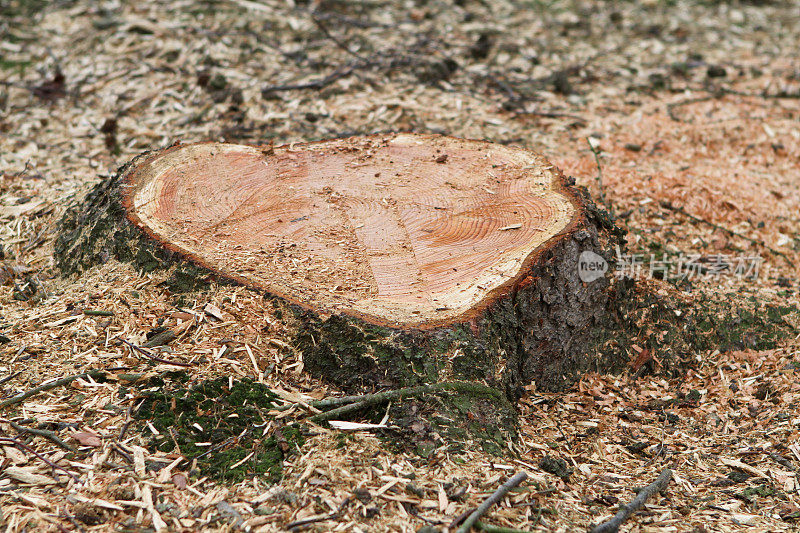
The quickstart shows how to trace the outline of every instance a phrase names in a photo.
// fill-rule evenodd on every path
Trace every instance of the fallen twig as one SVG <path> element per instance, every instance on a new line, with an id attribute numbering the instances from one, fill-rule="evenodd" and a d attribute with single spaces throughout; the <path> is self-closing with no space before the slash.
<path id="1" fill-rule="evenodd" d="M 614 517 L 607 521 L 591 529 L 591 533 L 616 533 L 619 529 L 623 522 L 641 508 L 650 497 L 666 489 L 673 475 L 671 469 L 665 468 L 654 482 L 640 490 L 632 502 L 626 505 L 622 505 L 620 509 Z"/>
<path id="2" fill-rule="evenodd" d="M 167 329 L 155 335 L 146 342 L 142 344 L 141 348 L 153 348 L 166 345 L 173 341 L 177 336 L 175 332 L 171 329 Z"/>
<path id="3" fill-rule="evenodd" d="M 111 317 L 115 315 L 114 311 L 95 309 L 85 309 L 83 312 L 84 315 L 88 316 Z"/>
<path id="4" fill-rule="evenodd" d="M 334 82 L 351 74 L 358 68 L 363 67 L 362 62 L 357 61 L 346 66 L 341 67 L 324 77 L 319 79 L 304 83 L 296 84 L 276 85 L 263 88 L 261 92 L 263 96 L 268 96 L 274 93 L 294 90 L 313 89 L 318 90 L 326 87 Z"/>
<path id="5" fill-rule="evenodd" d="M 53 469 L 54 473 L 56 469 L 61 470 L 65 473 L 78 484 L 82 482 L 73 474 L 64 468 L 54 463 L 26 445 L 16 439 L 8 437 L 0 437 L 0 441 L 17 447 L 34 455 Z"/>
<path id="6" fill-rule="evenodd" d="M 523 471 L 517 473 L 499 488 L 476 509 L 464 522 L 457 530 L 456 533 L 468 533 L 476 523 L 488 510 L 491 506 L 498 502 L 513 488 L 517 486 L 528 478 L 527 473 Z"/>
<path id="7" fill-rule="evenodd" d="M 22 373 L 22 371 L 18 371 L 16 372 L 11 374 L 1 379 L 0 380 L 0 385 L 4 384 L 9 381 L 13 379 Z"/>
<path id="8" fill-rule="evenodd" d="M 588 136 L 586 139 L 590 149 L 594 156 L 597 168 L 597 178 L 600 202 L 608 209 L 612 216 L 614 215 L 612 207 L 606 201 L 603 183 L 603 179 L 599 153 L 595 145 Z"/>
<path id="9" fill-rule="evenodd" d="M 475 508 L 470 508 L 465 511 L 452 520 L 448 527 L 449 531 L 450 530 L 454 529 L 464 522 L 475 510 Z"/>
<path id="10" fill-rule="evenodd" d="M 514 117 L 533 116 L 547 118 L 568 118 L 586 125 L 586 119 L 574 114 L 552 111 L 540 111 L 536 110 L 532 111 L 526 110 L 515 112 Z"/>
<path id="11" fill-rule="evenodd" d="M 691 119 L 687 121 L 682 119 L 675 114 L 675 110 L 680 107 L 710 100 L 717 98 L 723 95 L 723 93 L 715 93 L 710 95 L 701 97 L 697 97 L 686 99 L 680 101 L 667 104 L 666 109 L 668 116 L 674 121 L 692 123 Z"/>
<path id="12" fill-rule="evenodd" d="M 64 449 L 71 452 L 75 452 L 75 448 L 66 443 L 53 432 L 46 430 L 25 427 L 10 420 L 6 420 L 13 428 L 20 432 L 27 433 L 34 435 L 40 436 L 54 443 Z"/>
<path id="13" fill-rule="evenodd" d="M 374 405 L 393 400 L 420 396 L 424 394 L 450 390 L 462 392 L 479 392 L 489 394 L 493 396 L 499 396 L 499 392 L 487 386 L 471 382 L 445 382 L 433 384 L 387 391 L 373 394 L 329 399 L 309 404 L 316 408 L 345 404 L 332 410 L 311 416 L 308 420 L 315 423 L 319 423 Z"/>
<path id="14" fill-rule="evenodd" d="M 188 363 L 179 362 L 166 359 L 156 356 L 147 350 L 128 341 L 120 337 L 118 340 L 128 346 L 133 350 L 138 352 L 155 361 L 167 364 L 184 367 L 192 367 L 192 365 Z"/>
<path id="15" fill-rule="evenodd" d="M 349 46 L 333 35 L 331 33 L 323 22 L 322 19 L 318 18 L 316 13 L 312 13 L 311 18 L 318 28 L 322 31 L 324 35 L 336 44 L 336 45 L 347 53 L 363 61 L 367 61 L 362 55 L 355 51 L 351 50 Z"/>
<path id="16" fill-rule="evenodd" d="M 19 403 L 30 397 L 42 392 L 68 384 L 77 379 L 83 379 L 88 377 L 95 378 L 102 377 L 105 373 L 99 370 L 93 370 L 85 373 L 69 376 L 52 381 L 38 386 L 28 391 L 21 393 L 16 396 L 0 401 L 0 409 Z"/>
<path id="17" fill-rule="evenodd" d="M 788 256 L 782 252 L 774 249 L 769 246 L 763 241 L 747 236 L 694 215 L 682 208 L 674 205 L 667 201 L 661 201 L 660 204 L 663 208 L 679 213 L 696 222 L 705 224 L 713 228 L 755 244 L 762 247 L 774 255 L 782 257 L 789 265 L 793 265 Z"/>
<path id="18" fill-rule="evenodd" d="M 344 509 L 350 502 L 352 498 L 347 497 L 342 503 L 336 511 L 325 515 L 314 516 L 292 522 L 286 525 L 284 529 L 291 530 L 314 523 L 335 519 L 341 514 Z"/>
<path id="19" fill-rule="evenodd" d="M 475 528 L 481 531 L 488 533 L 528 533 L 528 531 L 512 528 L 500 526 L 489 525 L 479 521 L 474 524 Z"/>
<path id="20" fill-rule="evenodd" d="M 700 90 L 709 91 L 711 94 L 705 96 L 689 98 L 668 104 L 666 108 L 668 116 L 674 121 L 691 123 L 692 121 L 687 121 L 682 119 L 675 114 L 675 110 L 679 107 L 716 99 L 729 95 L 768 99 L 800 99 L 800 92 L 793 92 L 781 91 L 777 93 L 769 93 L 765 92 L 759 93 L 749 93 L 723 87 L 717 87 L 713 89 L 697 89 Z"/>

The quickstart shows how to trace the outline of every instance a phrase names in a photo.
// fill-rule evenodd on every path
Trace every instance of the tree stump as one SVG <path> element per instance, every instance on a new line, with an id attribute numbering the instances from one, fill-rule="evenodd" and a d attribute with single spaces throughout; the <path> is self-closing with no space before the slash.
<path id="1" fill-rule="evenodd" d="M 285 308 L 296 332 L 295 344 L 302 352 L 306 369 L 348 388 L 408 385 L 454 379 L 482 380 L 516 398 L 533 379 L 541 389 L 557 389 L 597 359 L 597 344 L 609 338 L 605 327 L 613 279 L 609 270 L 620 236 L 607 216 L 540 154 L 496 144 L 431 135 L 396 134 L 371 136 L 276 147 L 213 143 L 178 145 L 139 156 L 97 187 L 65 216 L 55 249 L 57 265 L 68 274 L 114 258 L 135 263 L 142 269 L 176 268 L 186 280 L 199 279 L 208 274 L 266 292 Z"/>

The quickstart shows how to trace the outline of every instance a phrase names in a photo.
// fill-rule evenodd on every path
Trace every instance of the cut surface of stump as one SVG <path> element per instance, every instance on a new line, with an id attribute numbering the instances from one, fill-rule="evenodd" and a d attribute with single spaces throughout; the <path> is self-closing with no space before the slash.
<path id="1" fill-rule="evenodd" d="M 178 145 L 141 155 L 99 185 L 65 214 L 55 245 L 56 263 L 67 274 L 115 259 L 132 262 L 145 272 L 163 267 L 192 280 L 214 276 L 264 291 L 281 310 L 307 369 L 349 389 L 412 385 L 455 379 L 480 380 L 504 390 L 513 399 L 534 379 L 540 388 L 558 389 L 587 367 L 597 368 L 599 346 L 613 340 L 608 309 L 614 286 L 610 273 L 621 237 L 611 219 L 542 156 L 523 149 L 433 135 L 387 134 L 276 147 L 213 143 Z M 580 272 L 590 262 L 590 277 Z"/>
<path id="2" fill-rule="evenodd" d="M 488 143 L 433 136 L 399 135 L 329 141 L 271 149 L 216 143 L 177 146 L 144 159 L 126 175 L 125 203 L 131 220 L 161 242 L 214 271 L 322 313 L 344 312 L 381 324 L 425 327 L 472 315 L 496 294 L 525 275 L 526 264 L 555 237 L 570 229 L 580 212 L 573 194 L 565 190 L 560 175 L 540 155 Z"/>

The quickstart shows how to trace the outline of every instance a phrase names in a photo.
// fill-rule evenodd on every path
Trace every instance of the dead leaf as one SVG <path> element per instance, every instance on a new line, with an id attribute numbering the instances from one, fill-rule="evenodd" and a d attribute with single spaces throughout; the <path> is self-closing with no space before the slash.
<path id="1" fill-rule="evenodd" d="M 75 432 L 71 434 L 72 438 L 73 438 L 81 444 L 94 447 L 98 447 L 102 446 L 102 440 L 96 435 L 92 433 L 86 432 Z"/>
<path id="2" fill-rule="evenodd" d="M 648 349 L 642 349 L 634 360 L 631 361 L 630 366 L 636 373 L 641 367 L 652 359 L 652 352 Z"/>

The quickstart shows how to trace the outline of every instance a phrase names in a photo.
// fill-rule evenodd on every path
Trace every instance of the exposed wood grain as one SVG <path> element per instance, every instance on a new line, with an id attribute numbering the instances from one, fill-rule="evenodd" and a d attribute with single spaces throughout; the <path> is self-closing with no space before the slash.
<path id="1" fill-rule="evenodd" d="M 527 261 L 575 222 L 580 212 L 572 195 L 564 189 L 560 173 L 541 156 L 528 151 L 487 143 L 439 136 L 400 134 L 343 139 L 273 148 L 214 143 L 179 145 L 151 155 L 128 170 L 125 203 L 132 221 L 154 237 L 214 271 L 313 309 L 357 315 L 373 322 L 405 326 L 448 323 L 481 306 L 494 293 L 518 279 Z"/>

